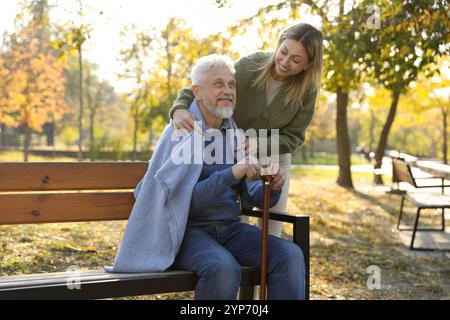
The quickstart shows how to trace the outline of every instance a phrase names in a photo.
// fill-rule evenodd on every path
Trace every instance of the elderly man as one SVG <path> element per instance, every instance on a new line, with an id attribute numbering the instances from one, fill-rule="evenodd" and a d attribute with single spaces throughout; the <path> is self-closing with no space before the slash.
<path id="1" fill-rule="evenodd" d="M 239 215 L 240 211 L 239 196 L 247 205 L 261 207 L 263 203 L 263 185 L 259 179 L 260 165 L 236 160 L 236 149 L 232 149 L 235 156 L 230 163 L 225 160 L 228 147 L 227 130 L 235 127 L 232 116 L 236 100 L 235 70 L 232 62 L 227 56 L 211 55 L 199 59 L 192 71 L 192 87 L 195 98 L 189 109 L 200 109 L 203 120 L 202 129 L 204 138 L 210 132 L 220 136 L 223 150 L 215 150 L 212 154 L 213 162 L 204 160 L 199 177 L 192 194 L 187 224 L 182 244 L 174 263 L 174 267 L 194 271 L 199 277 L 195 292 L 195 299 L 236 299 L 241 278 L 241 265 L 260 267 L 261 261 L 261 230 L 257 227 L 240 222 Z M 305 282 L 304 261 L 301 249 L 291 242 L 269 235 L 268 240 L 268 299 L 303 299 Z M 278 172 L 274 176 L 271 188 L 270 206 L 274 206 L 278 201 L 284 181 L 282 173 Z M 204 150 L 213 141 L 205 139 Z"/>

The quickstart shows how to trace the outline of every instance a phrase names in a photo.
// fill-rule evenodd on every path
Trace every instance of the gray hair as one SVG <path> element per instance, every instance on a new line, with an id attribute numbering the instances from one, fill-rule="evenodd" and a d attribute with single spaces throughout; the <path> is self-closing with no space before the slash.
<path id="1" fill-rule="evenodd" d="M 218 67 L 223 67 L 227 68 L 234 76 L 235 72 L 234 64 L 231 59 L 227 56 L 215 54 L 211 54 L 198 59 L 191 72 L 191 77 L 192 85 L 199 85 L 203 79 L 204 73 L 213 68 Z"/>

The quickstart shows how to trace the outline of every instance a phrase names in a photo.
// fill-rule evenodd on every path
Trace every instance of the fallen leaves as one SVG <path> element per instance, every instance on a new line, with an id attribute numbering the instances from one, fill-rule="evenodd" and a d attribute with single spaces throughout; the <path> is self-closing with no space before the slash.
<path id="1" fill-rule="evenodd" d="M 94 246 L 80 247 L 73 243 L 68 243 L 66 244 L 65 244 L 64 248 L 74 251 L 79 252 L 93 253 L 97 253 L 97 248 Z"/>

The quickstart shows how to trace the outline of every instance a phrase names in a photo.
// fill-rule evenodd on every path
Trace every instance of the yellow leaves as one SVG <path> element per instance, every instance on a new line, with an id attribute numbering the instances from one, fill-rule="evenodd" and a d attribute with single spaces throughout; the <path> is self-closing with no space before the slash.
<path id="1" fill-rule="evenodd" d="M 408 46 L 408 44 L 407 46 L 406 44 L 402 46 L 400 50 L 401 54 L 405 56 L 407 55 L 410 50 Z"/>
<path id="2" fill-rule="evenodd" d="M 78 54 L 78 50 L 76 48 L 72 47 L 68 49 L 68 51 L 71 57 L 72 56 L 76 56 Z"/>
<path id="3" fill-rule="evenodd" d="M 92 253 L 96 253 L 97 251 L 96 247 L 95 246 L 91 246 L 81 247 L 76 244 L 77 243 L 71 242 L 70 243 L 66 243 L 63 248 L 71 251 L 80 252 Z"/>
<path id="4" fill-rule="evenodd" d="M 6 69 L 2 69 L 4 68 L 0 69 L 0 77 L 2 77 L 2 78 L 7 76 L 9 75 L 9 71 Z"/>
<path id="5" fill-rule="evenodd" d="M 37 59 L 31 59 L 30 61 L 30 65 L 32 69 L 36 70 L 41 69 L 45 67 L 43 64 L 44 61 L 43 61 L 42 57 L 38 57 Z"/>
<path id="6" fill-rule="evenodd" d="M 2 118 L 8 119 L 9 125 L 14 124 L 15 126 L 27 123 L 29 127 L 40 132 L 44 123 L 48 122 L 51 116 L 55 114 L 61 115 L 61 110 L 67 109 L 64 99 L 65 81 L 62 73 L 66 65 L 63 61 L 59 60 L 48 53 L 39 52 L 39 46 L 32 38 L 29 42 L 25 37 L 22 42 L 13 44 L 7 51 L 5 55 L 9 63 L 3 62 L 3 69 L 0 64 L 0 74 L 4 76 L 2 83 L 0 83 L 0 91 L 2 98 L 2 104 L 5 110 L 2 115 Z"/>
<path id="7" fill-rule="evenodd" d="M 26 98 L 23 94 L 19 93 L 18 93 L 10 96 L 10 101 L 9 101 L 11 105 L 13 105 L 20 106 L 25 104 L 26 102 Z"/>
<path id="8" fill-rule="evenodd" d="M 392 24 L 391 24 L 387 26 L 384 31 L 385 31 L 385 34 L 390 34 L 394 32 L 395 30 L 395 26 Z"/>

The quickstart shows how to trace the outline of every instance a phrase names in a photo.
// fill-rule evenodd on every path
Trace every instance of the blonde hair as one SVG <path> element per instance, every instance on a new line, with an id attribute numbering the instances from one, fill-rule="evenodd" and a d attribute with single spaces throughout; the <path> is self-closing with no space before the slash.
<path id="1" fill-rule="evenodd" d="M 284 40 L 289 39 L 299 41 L 304 47 L 307 53 L 308 62 L 311 64 L 309 68 L 300 72 L 300 73 L 292 76 L 293 80 L 291 84 L 286 90 L 285 105 L 292 108 L 296 105 L 301 105 L 308 89 L 319 91 L 320 87 L 321 77 L 323 62 L 322 45 L 323 37 L 321 31 L 308 24 L 300 23 L 292 26 L 283 31 L 278 41 L 276 49 L 266 62 L 259 68 L 255 71 L 262 71 L 253 84 L 260 90 L 267 90 L 270 78 L 275 66 L 275 56 Z"/>

